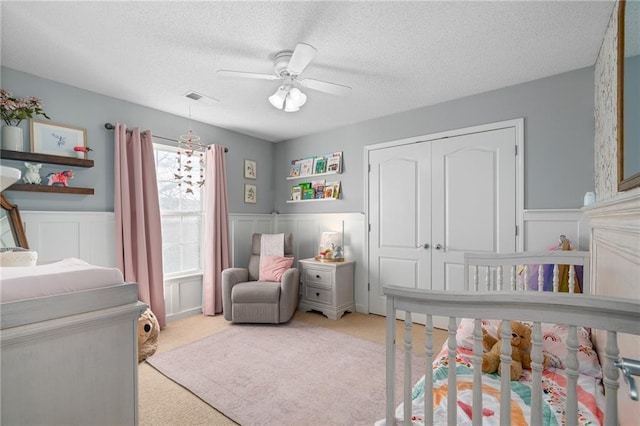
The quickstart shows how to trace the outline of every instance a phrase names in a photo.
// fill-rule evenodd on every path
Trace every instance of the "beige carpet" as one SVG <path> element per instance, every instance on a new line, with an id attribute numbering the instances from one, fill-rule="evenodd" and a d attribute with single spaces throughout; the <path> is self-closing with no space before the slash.
<path id="1" fill-rule="evenodd" d="M 236 424 L 185 389 L 171 381 L 145 362 L 139 366 L 139 413 L 141 425 L 205 425 L 231 425 Z M 169 323 L 166 329 L 161 332 L 158 354 L 162 353 L 234 326 L 226 322 L 221 316 L 209 317 L 199 315 Z M 330 320 L 319 314 L 297 312 L 294 318 L 298 321 L 302 321 L 383 344 L 385 337 L 385 318 L 374 315 L 349 314 L 337 321 Z M 424 354 L 424 327 L 416 325 L 413 332 L 414 354 Z M 435 331 L 436 347 L 441 345 L 446 337 L 446 333 Z M 398 336 L 402 336 L 402 322 L 397 322 Z"/>

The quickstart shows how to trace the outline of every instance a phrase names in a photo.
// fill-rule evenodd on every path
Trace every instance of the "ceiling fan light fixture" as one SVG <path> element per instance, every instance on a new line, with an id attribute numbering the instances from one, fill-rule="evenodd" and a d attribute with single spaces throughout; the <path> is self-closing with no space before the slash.
<path id="1" fill-rule="evenodd" d="M 297 88 L 294 88 L 289 91 L 289 96 L 287 99 L 287 103 L 289 100 L 292 102 L 299 108 L 305 104 L 307 99 L 307 96 Z"/>
<path id="2" fill-rule="evenodd" d="M 284 111 L 287 112 L 295 112 L 299 111 L 299 107 L 296 103 L 291 100 L 291 96 L 289 95 L 288 94 L 284 105 Z"/>
<path id="3" fill-rule="evenodd" d="M 280 86 L 275 93 L 268 98 L 270 102 L 275 108 L 279 109 L 283 109 L 286 97 L 287 97 L 288 93 L 288 91 L 285 86 Z"/>

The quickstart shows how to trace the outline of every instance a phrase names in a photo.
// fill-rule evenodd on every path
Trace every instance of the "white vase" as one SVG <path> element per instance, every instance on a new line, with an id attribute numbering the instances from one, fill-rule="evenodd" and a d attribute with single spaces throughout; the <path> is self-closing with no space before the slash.
<path id="1" fill-rule="evenodd" d="M 2 149 L 16 151 L 23 151 L 24 147 L 23 140 L 23 131 L 22 127 L 5 125 L 2 128 L 2 144 L 1 142 Z"/>
<path id="2" fill-rule="evenodd" d="M 79 151 L 74 151 L 76 154 L 77 158 L 82 159 L 86 159 L 86 155 L 85 152 Z"/>

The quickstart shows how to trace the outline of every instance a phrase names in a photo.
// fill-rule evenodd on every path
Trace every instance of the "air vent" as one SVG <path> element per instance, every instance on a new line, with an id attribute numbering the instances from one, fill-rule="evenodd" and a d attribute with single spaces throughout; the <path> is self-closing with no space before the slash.
<path id="1" fill-rule="evenodd" d="M 204 97 L 195 92 L 188 92 L 185 97 L 198 101 Z"/>
<path id="2" fill-rule="evenodd" d="M 182 95 L 186 97 L 186 98 L 202 103 L 209 105 L 214 105 L 218 100 L 214 98 L 208 96 L 197 92 L 195 91 L 189 91 L 186 93 Z"/>

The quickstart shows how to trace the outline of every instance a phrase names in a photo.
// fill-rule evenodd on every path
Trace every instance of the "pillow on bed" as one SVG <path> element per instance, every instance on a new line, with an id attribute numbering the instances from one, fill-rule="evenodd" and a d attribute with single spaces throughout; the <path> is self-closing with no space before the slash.
<path id="1" fill-rule="evenodd" d="M 542 323 L 543 345 L 542 349 L 549 359 L 550 362 L 549 367 L 561 369 L 566 369 L 565 363 L 568 352 L 566 347 L 566 343 L 568 336 L 569 326 L 565 325 Z M 578 347 L 577 357 L 579 365 L 578 368 L 579 373 L 598 378 L 602 378 L 602 373 L 597 354 L 593 348 L 590 336 L 590 329 L 583 327 L 577 327 Z M 456 340 L 458 347 L 469 350 L 473 350 L 473 337 L 474 319 L 461 319 L 461 321 L 457 331 Z M 500 320 L 481 320 L 483 326 L 489 334 L 497 338 L 499 334 L 499 328 Z"/>
<path id="2" fill-rule="evenodd" d="M 259 281 L 272 281 L 277 282 L 281 281 L 282 276 L 284 272 L 291 268 L 294 259 L 291 257 L 265 256 L 261 256 L 259 276 Z"/>
<path id="3" fill-rule="evenodd" d="M 0 251 L 0 267 L 27 267 L 36 266 L 38 256 L 36 251 L 26 249 L 18 248 L 13 248 Z"/>

